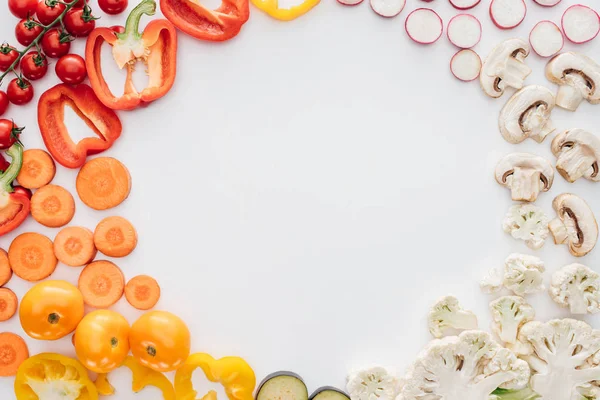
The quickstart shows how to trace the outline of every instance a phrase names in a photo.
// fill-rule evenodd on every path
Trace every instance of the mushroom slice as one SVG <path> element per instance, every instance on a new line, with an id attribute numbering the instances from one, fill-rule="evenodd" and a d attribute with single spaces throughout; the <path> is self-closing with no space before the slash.
<path id="1" fill-rule="evenodd" d="M 516 144 L 520 143 L 529 137 L 538 142 L 542 142 L 546 136 L 555 130 L 550 115 L 555 105 L 555 99 L 553 93 L 548 89 L 542 86 L 534 85 L 529 85 L 515 93 L 508 101 L 501 111 L 499 118 L 499 128 L 502 135 L 506 141 Z"/>
<path id="2" fill-rule="evenodd" d="M 557 55 L 549 61 L 546 67 L 546 76 L 550 81 L 560 85 L 556 98 L 556 103 L 558 106 L 571 111 L 575 111 L 584 99 L 593 104 L 600 104 L 600 98 L 600 66 L 591 59 L 581 54 L 573 52 L 568 52 Z"/>
<path id="3" fill-rule="evenodd" d="M 532 202 L 536 200 L 540 191 L 546 192 L 551 188 L 554 177 L 554 173 L 552 165 L 545 159 L 539 156 L 528 153 L 511 153 L 501 159 L 496 168 L 495 173 L 495 177 L 498 183 L 510 189 L 511 188 L 512 200 Z"/>
<path id="4" fill-rule="evenodd" d="M 553 207 L 559 217 L 549 222 L 549 228 L 556 244 L 568 244 L 571 254 L 577 257 L 583 256 L 589 253 L 594 247 L 598 239 L 598 226 L 593 213 L 588 204 L 581 198 L 573 194 L 565 193 L 556 197 L 553 202 Z"/>
<path id="5" fill-rule="evenodd" d="M 568 181 L 572 183 L 582 177 L 595 182 L 600 182 L 600 176 L 599 166 L 600 160 L 600 138 L 582 129 L 577 128 L 566 131 L 557 135 L 552 142 L 552 152 L 557 158 L 556 168 L 561 175 Z"/>
<path id="6" fill-rule="evenodd" d="M 531 74 L 532 70 L 524 63 L 524 59 L 529 55 L 530 49 L 530 45 L 526 42 L 520 39 L 510 39 L 503 42 L 492 50 L 485 61 L 482 68 L 480 79 L 481 87 L 488 96 L 495 98 L 502 96 L 506 87 L 512 87 L 518 89 L 522 89 L 525 78 Z"/>

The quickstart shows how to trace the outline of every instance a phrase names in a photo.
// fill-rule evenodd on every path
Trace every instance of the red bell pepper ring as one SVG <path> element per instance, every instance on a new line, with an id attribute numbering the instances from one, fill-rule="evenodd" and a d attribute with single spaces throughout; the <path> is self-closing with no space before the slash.
<path id="1" fill-rule="evenodd" d="M 81 84 L 74 87 L 64 84 L 59 84 L 48 90 L 40 97 L 38 104 L 38 122 L 42 138 L 48 150 L 55 160 L 67 168 L 80 168 L 85 162 L 87 156 L 99 153 L 111 147 L 115 140 L 119 138 L 122 128 L 120 120 L 114 111 L 103 104 L 88 85 Z M 64 109 L 68 104 L 82 120 L 93 130 L 97 137 L 87 137 L 76 143 L 72 139 L 64 122 Z"/>
<path id="2" fill-rule="evenodd" d="M 173 23 L 177 28 L 190 35 L 198 39 L 210 41 L 223 41 L 228 40 L 236 36 L 240 31 L 244 23 L 248 22 L 249 16 L 249 0 L 222 0 L 221 6 L 215 10 L 211 10 L 205 7 L 197 0 L 160 0 L 160 4 L 161 10 L 167 19 Z"/>
<path id="3" fill-rule="evenodd" d="M 120 110 L 130 110 L 139 106 L 143 103 L 149 103 L 163 96 L 170 90 L 174 83 L 176 75 L 176 64 L 177 42 L 176 29 L 170 22 L 164 19 L 152 20 L 142 33 L 138 32 L 140 20 L 143 15 L 154 15 L 156 11 L 156 4 L 154 0 L 144 0 L 133 9 L 127 19 L 124 33 L 117 33 L 112 28 L 102 27 L 94 29 L 87 39 L 85 52 L 87 72 L 92 88 L 102 103 L 111 109 Z M 117 97 L 111 91 L 102 74 L 101 63 L 101 47 L 105 42 L 112 46 L 112 54 L 119 68 L 127 67 L 127 76 L 123 95 Z M 146 64 L 149 79 L 147 87 L 138 92 L 133 83 L 132 76 L 135 65 L 138 60 Z"/>
<path id="4" fill-rule="evenodd" d="M 0 175 L 0 236 L 4 235 L 12 231 L 22 224 L 30 213 L 30 200 L 26 194 L 22 191 L 16 191 L 11 185 L 21 170 L 23 161 L 23 148 L 21 144 L 17 142 L 6 150 L 6 154 L 11 158 L 11 162 L 7 169 Z"/>

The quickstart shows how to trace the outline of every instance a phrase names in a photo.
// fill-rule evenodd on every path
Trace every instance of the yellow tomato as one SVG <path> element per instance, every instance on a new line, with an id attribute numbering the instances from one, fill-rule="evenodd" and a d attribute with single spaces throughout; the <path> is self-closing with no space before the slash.
<path id="1" fill-rule="evenodd" d="M 160 311 L 151 311 L 143 315 L 132 325 L 129 337 L 130 346 L 133 355 L 140 364 L 148 367 L 156 371 L 162 372 L 171 371 L 176 369 L 185 362 L 190 352 L 190 333 L 185 323 L 178 317 L 168 312 Z"/>
<path id="2" fill-rule="evenodd" d="M 107 373 L 119 367 L 125 359 L 129 351 L 128 335 L 129 335 L 130 326 L 128 322 L 123 316 L 116 312 L 108 310 L 98 310 L 87 314 L 81 321 L 77 327 L 74 338 L 74 344 L 76 353 L 79 360 L 86 368 L 94 372 L 101 373 Z"/>
<path id="3" fill-rule="evenodd" d="M 84 314 L 84 307 L 83 296 L 77 287 L 65 281 L 56 281 L 39 282 L 29 290 L 22 299 L 19 310 L 20 321 L 23 329 L 30 337 L 40 340 L 54 340 L 59 339 L 74 331 Z"/>

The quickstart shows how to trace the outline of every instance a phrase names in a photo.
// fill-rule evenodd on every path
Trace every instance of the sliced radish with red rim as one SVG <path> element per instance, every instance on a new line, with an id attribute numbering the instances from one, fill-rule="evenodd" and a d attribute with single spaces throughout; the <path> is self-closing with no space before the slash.
<path id="1" fill-rule="evenodd" d="M 409 14 L 405 22 L 405 29 L 410 38 L 414 41 L 421 44 L 431 44 L 437 41 L 441 36 L 443 32 L 443 22 L 440 16 L 433 10 L 425 8 L 419 8 Z"/>
<path id="2" fill-rule="evenodd" d="M 472 81 L 478 78 L 480 74 L 482 66 L 481 59 L 477 53 L 470 49 L 464 49 L 457 52 L 452 58 L 450 62 L 450 68 L 453 75 L 459 80 L 467 82 Z"/>
<path id="3" fill-rule="evenodd" d="M 475 16 L 468 14 L 459 14 L 451 19 L 448 24 L 447 31 L 447 36 L 451 43 L 460 48 L 470 48 L 476 45 L 480 41 L 482 33 L 482 29 L 480 21 Z"/>
<path id="4" fill-rule="evenodd" d="M 545 20 L 538 23 L 532 30 L 530 34 L 529 41 L 532 48 L 535 53 L 542 57 L 549 57 L 553 56 L 562 50 L 564 42 L 563 34 L 557 25 L 553 22 Z"/>
<path id="5" fill-rule="evenodd" d="M 589 7 L 580 4 L 578 5 L 574 5 L 568 8 L 563 15 L 561 23 L 565 36 L 572 42 L 578 44 L 585 43 L 595 38 L 600 32 L 600 17 L 597 12 Z"/>
<path id="6" fill-rule="evenodd" d="M 522 23 L 527 13 L 527 8 L 524 0 L 492 0 L 489 10 L 490 17 L 496 26 L 502 29 L 510 29 L 514 28 Z"/>
<path id="7" fill-rule="evenodd" d="M 370 5 L 373 11 L 379 15 L 383 17 L 391 18 L 397 16 L 404 8 L 407 0 L 370 0 Z"/>
<path id="8" fill-rule="evenodd" d="M 363 0 L 337 0 L 340 4 L 348 6 L 355 6 L 363 2 Z"/>
<path id="9" fill-rule="evenodd" d="M 465 10 L 473 8 L 479 4 L 481 0 L 449 0 L 450 4 L 455 8 L 461 10 Z"/>
<path id="10" fill-rule="evenodd" d="M 561 2 L 563 0 L 535 0 L 533 1 L 539 5 L 546 7 L 551 7 L 555 6 Z"/>

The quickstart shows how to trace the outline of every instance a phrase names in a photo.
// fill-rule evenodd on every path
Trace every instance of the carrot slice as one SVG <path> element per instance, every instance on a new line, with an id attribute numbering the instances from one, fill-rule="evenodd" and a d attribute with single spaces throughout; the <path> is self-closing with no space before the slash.
<path id="1" fill-rule="evenodd" d="M 125 218 L 117 216 L 112 216 L 104 219 L 98 224 L 94 232 L 94 242 L 97 249 L 104 254 L 111 257 L 123 257 L 129 255 L 135 248 L 137 244 L 137 232 L 131 223 Z"/>
<path id="2" fill-rule="evenodd" d="M 69 223 L 73 217 L 75 212 L 75 203 L 72 195 L 67 190 L 60 186 L 56 185 L 46 185 L 35 192 L 31 199 L 31 214 L 34 219 L 41 224 L 48 227 L 60 227 Z"/>
<path id="3" fill-rule="evenodd" d="M 0 376 L 6 377 L 16 375 L 18 368 L 29 356 L 29 350 L 24 340 L 19 336 L 13 333 L 7 332 L 2 332 L 0 335 Z"/>
<path id="4" fill-rule="evenodd" d="M 85 265 L 89 263 L 95 258 L 97 251 L 94 242 L 93 232 L 85 227 L 75 226 L 63 228 L 56 236 L 54 242 L 54 253 L 58 260 L 67 265 L 76 267 Z"/>
<path id="5" fill-rule="evenodd" d="M 30 149 L 23 152 L 23 165 L 17 177 L 18 183 L 25 188 L 34 189 L 40 188 L 51 182 L 55 175 L 56 171 L 56 167 L 53 159 L 46 151 L 39 149 Z"/>
<path id="6" fill-rule="evenodd" d="M 11 278 L 13 273 L 9 262 L 8 255 L 6 251 L 0 248 L 0 286 L 4 286 Z"/>
<path id="7" fill-rule="evenodd" d="M 53 244 L 51 240 L 45 236 L 38 233 L 31 232 L 24 233 L 16 237 L 12 242 L 9 248 L 8 255 L 10 265 L 14 273 L 19 277 L 25 280 L 33 282 L 41 280 L 46 278 L 52 274 L 56 268 L 57 262 L 53 249 Z"/>
<path id="8" fill-rule="evenodd" d="M 5 288 L 0 288 L 0 321 L 6 321 L 13 317 L 17 310 L 18 304 L 18 299 L 15 293 L 11 289 Z"/>
<path id="9" fill-rule="evenodd" d="M 78 173 L 76 181 L 76 188 L 80 198 L 85 204 L 93 209 L 102 210 L 112 208 L 122 203 L 129 195 L 131 188 L 131 177 L 126 167 L 119 161 L 113 158 L 107 157 L 99 157 L 87 162 Z"/>
<path id="10" fill-rule="evenodd" d="M 130 280 L 125 287 L 125 296 L 130 305 L 139 310 L 148 310 L 155 306 L 160 297 L 160 286 L 154 278 L 146 275 L 138 275 Z"/>
<path id="11" fill-rule="evenodd" d="M 82 271 L 79 278 L 78 286 L 84 298 L 84 302 L 90 306 L 98 308 L 106 308 L 114 304 L 122 297 L 124 289 L 125 281 L 122 271 L 114 263 L 107 261 L 96 261 L 87 265 Z"/>

